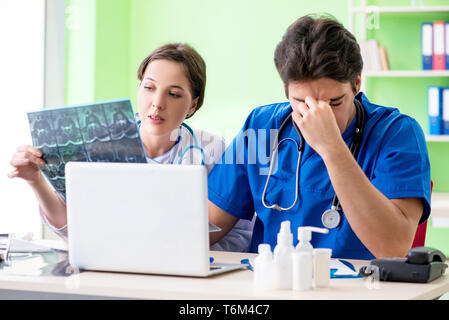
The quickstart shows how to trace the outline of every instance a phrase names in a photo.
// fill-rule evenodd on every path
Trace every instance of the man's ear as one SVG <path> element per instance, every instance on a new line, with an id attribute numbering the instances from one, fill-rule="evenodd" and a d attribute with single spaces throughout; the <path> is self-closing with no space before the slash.
<path id="1" fill-rule="evenodd" d="M 356 78 L 354 82 L 354 91 L 355 89 L 354 95 L 357 95 L 359 92 L 361 88 L 361 84 L 362 80 L 361 78 L 361 74 L 359 74 Z"/>
<path id="2" fill-rule="evenodd" d="M 284 83 L 283 86 L 284 84 L 284 90 L 287 100 L 289 98 L 288 95 L 288 84 Z"/>

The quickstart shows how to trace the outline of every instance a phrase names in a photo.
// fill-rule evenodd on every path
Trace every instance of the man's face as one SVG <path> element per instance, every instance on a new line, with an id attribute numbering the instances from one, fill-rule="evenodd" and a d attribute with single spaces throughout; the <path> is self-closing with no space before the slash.
<path id="1" fill-rule="evenodd" d="M 287 91 L 289 100 L 292 106 L 304 101 L 307 96 L 313 97 L 318 101 L 323 101 L 329 104 L 335 116 L 337 124 L 342 134 L 350 124 L 356 113 L 354 102 L 355 93 L 354 93 L 350 82 L 341 82 L 328 78 L 321 78 L 316 80 L 306 81 L 291 81 L 288 85 Z M 356 80 L 356 89 L 358 93 L 360 86 L 360 75 Z"/>

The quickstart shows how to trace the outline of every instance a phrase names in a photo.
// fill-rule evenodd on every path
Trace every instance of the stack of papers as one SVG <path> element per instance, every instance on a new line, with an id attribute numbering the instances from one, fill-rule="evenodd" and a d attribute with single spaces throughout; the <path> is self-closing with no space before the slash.
<path id="1" fill-rule="evenodd" d="M 352 264 L 347 261 L 338 259 L 331 259 L 330 264 L 331 274 L 331 278 L 346 278 L 361 277 Z"/>
<path id="2" fill-rule="evenodd" d="M 67 246 L 63 241 L 59 240 L 32 240 L 32 235 L 7 234 L 3 234 L 0 238 L 0 248 L 4 248 L 5 252 L 7 248 L 8 253 L 37 253 L 42 252 L 63 251 L 67 251 Z"/>
<path id="3" fill-rule="evenodd" d="M 37 240 L 31 241 L 21 239 L 13 238 L 12 237 L 10 245 L 10 253 L 30 253 L 47 252 L 51 252 L 55 250 L 66 251 L 67 249 L 64 243 L 61 243 L 61 241 L 50 241 L 46 240 L 40 241 Z"/>

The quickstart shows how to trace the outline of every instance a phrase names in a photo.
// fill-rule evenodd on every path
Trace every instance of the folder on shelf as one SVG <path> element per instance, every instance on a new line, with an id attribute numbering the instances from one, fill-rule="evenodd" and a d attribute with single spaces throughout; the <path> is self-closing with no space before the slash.
<path id="1" fill-rule="evenodd" d="M 442 134 L 442 88 L 434 86 L 430 86 L 428 89 L 428 106 L 429 128 L 429 134 L 434 135 L 438 135 Z"/>
<path id="2" fill-rule="evenodd" d="M 422 60 L 422 66 L 423 70 L 432 70 L 432 57 L 433 47 L 432 43 L 433 33 L 432 29 L 433 29 L 432 23 L 428 22 L 424 22 L 426 23 L 422 23 L 421 30 L 421 38 Z"/>
<path id="3" fill-rule="evenodd" d="M 449 22 L 446 22 L 445 29 L 445 62 L 446 70 L 449 70 Z"/>
<path id="4" fill-rule="evenodd" d="M 433 66 L 433 70 L 446 70 L 445 61 L 446 60 L 445 53 L 445 28 L 446 24 L 442 21 L 434 21 L 433 24 L 433 63 L 432 61 Z"/>
<path id="5" fill-rule="evenodd" d="M 442 88 L 442 134 L 449 135 L 449 87 Z"/>

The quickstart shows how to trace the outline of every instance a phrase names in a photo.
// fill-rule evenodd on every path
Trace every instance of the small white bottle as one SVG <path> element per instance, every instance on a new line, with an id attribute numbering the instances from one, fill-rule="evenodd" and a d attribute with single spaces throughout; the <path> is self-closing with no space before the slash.
<path id="1" fill-rule="evenodd" d="M 312 231 L 315 232 L 323 233 L 328 234 L 329 230 L 324 228 L 310 227 L 298 227 L 298 239 L 299 241 L 296 247 L 296 252 L 304 251 L 311 252 L 309 253 L 313 254 L 313 247 L 311 243 L 310 242 L 312 237 L 311 235 Z"/>
<path id="2" fill-rule="evenodd" d="M 325 287 L 329 286 L 330 278 L 330 262 L 332 253 L 332 249 L 325 248 L 313 249 L 313 262 L 314 270 L 313 268 L 314 282 L 314 287 Z"/>
<path id="3" fill-rule="evenodd" d="M 313 281 L 313 260 L 312 253 L 308 251 L 300 251 L 292 253 L 292 286 L 293 290 L 298 291 L 304 291 L 308 290 L 312 287 Z"/>
<path id="4" fill-rule="evenodd" d="M 291 289 L 292 285 L 292 259 L 291 255 L 295 250 L 293 244 L 293 237 L 290 226 L 290 221 L 282 221 L 280 231 L 277 236 L 277 244 L 274 250 L 274 259 L 276 271 L 276 288 L 283 289 Z"/>
<path id="5" fill-rule="evenodd" d="M 262 290 L 271 290 L 275 288 L 275 267 L 270 245 L 268 244 L 259 244 L 258 249 L 258 254 L 254 261 L 254 288 Z"/>

